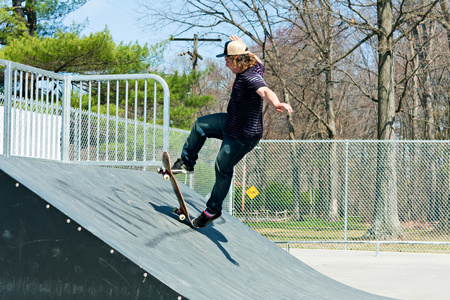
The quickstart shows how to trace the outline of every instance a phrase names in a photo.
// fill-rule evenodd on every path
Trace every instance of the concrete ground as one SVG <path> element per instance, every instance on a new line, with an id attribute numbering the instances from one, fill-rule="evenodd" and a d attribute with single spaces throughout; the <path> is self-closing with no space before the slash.
<path id="1" fill-rule="evenodd" d="M 295 249 L 291 248 L 290 253 L 311 267 L 327 276 L 352 287 L 374 294 L 405 300 L 437 300 L 450 299 L 450 254 L 427 254 L 380 252 L 378 257 L 375 252 L 327 250 L 315 250 Z"/>

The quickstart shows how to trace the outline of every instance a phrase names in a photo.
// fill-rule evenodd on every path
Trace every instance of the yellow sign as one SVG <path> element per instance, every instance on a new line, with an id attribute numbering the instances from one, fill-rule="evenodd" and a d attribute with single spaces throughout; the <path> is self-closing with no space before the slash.
<path id="1" fill-rule="evenodd" d="M 246 192 L 248 196 L 252 199 L 256 197 L 259 193 L 255 187 L 253 186 L 251 186 Z"/>

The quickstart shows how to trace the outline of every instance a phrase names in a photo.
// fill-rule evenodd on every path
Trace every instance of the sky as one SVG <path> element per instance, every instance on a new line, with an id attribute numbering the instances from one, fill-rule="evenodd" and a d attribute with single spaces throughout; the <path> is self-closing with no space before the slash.
<path id="1" fill-rule="evenodd" d="M 118 43 L 123 42 L 127 44 L 131 42 L 137 42 L 142 45 L 146 43 L 152 45 L 167 39 L 177 32 L 172 32 L 168 29 L 164 31 L 155 32 L 148 28 L 145 29 L 138 26 L 139 13 L 137 12 L 139 8 L 138 3 L 134 0 L 125 1 L 121 0 L 89 0 L 86 4 L 66 17 L 65 24 L 77 23 L 81 23 L 88 17 L 89 24 L 81 34 L 86 35 L 92 32 L 102 31 L 107 26 L 115 42 Z M 193 49 L 193 42 L 175 41 L 169 43 L 164 54 L 165 60 L 167 62 L 175 60 L 178 54 Z M 215 55 L 222 52 L 224 42 L 205 42 L 205 44 L 199 46 L 199 53 L 205 58 L 215 58 Z M 193 33 L 187 33 L 177 36 L 181 38 L 193 38 Z M 188 60 L 189 56 L 183 56 Z"/>

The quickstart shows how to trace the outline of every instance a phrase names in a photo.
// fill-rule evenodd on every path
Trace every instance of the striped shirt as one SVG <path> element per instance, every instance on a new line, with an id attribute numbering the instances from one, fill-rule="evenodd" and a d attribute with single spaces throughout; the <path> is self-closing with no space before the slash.
<path id="1" fill-rule="evenodd" d="M 227 118 L 225 127 L 225 131 L 228 136 L 233 138 L 250 141 L 255 141 L 261 139 L 263 134 L 263 118 L 262 114 L 263 104 L 263 100 L 256 92 L 259 88 L 267 86 L 263 77 L 264 67 L 259 61 L 258 64 L 245 70 L 244 72 L 237 74 L 233 86 L 227 110 Z"/>

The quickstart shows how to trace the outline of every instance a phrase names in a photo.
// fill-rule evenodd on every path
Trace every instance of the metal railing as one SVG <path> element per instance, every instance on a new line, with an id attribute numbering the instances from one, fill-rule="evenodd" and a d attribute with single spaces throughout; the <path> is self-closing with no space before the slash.
<path id="1" fill-rule="evenodd" d="M 169 148 L 169 111 L 170 107 L 169 88 L 162 78 L 154 74 L 73 76 L 59 74 L 7 61 L 0 60 L 0 72 L 3 68 L 4 81 L 3 88 L 3 133 L 1 153 L 6 156 L 26 156 L 70 162 L 123 166 L 153 166 L 160 165 L 161 152 Z"/>

